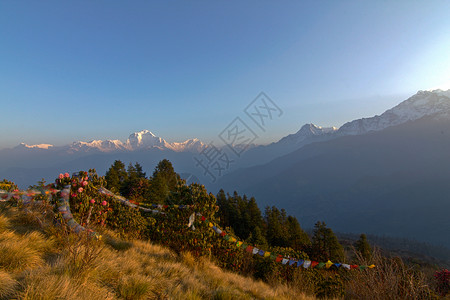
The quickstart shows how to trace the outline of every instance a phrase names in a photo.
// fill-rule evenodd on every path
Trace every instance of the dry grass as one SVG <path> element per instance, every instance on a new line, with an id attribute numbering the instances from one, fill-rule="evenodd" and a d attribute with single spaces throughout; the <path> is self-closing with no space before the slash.
<path id="1" fill-rule="evenodd" d="M 46 239 L 40 234 L 36 232 L 24 235 L 19 235 L 9 230 L 5 230 L 0 233 L 0 268 L 12 272 L 22 271 L 29 268 L 34 268 L 43 264 L 43 253 L 50 245 L 52 243 L 50 239 Z"/>
<path id="2" fill-rule="evenodd" d="M 206 258 L 196 259 L 189 253 L 178 255 L 163 247 L 139 240 L 124 241 L 116 237 L 113 232 L 105 232 L 103 240 L 97 241 L 84 235 L 75 235 L 51 226 L 32 211 L 28 217 L 14 207 L 0 214 L 0 281 L 0 299 L 137 299 L 313 299 L 283 285 L 271 286 L 265 283 L 222 270 Z M 16 230 L 16 225 L 20 225 L 20 230 Z"/>
<path id="3" fill-rule="evenodd" d="M 295 269 L 294 280 L 287 285 L 274 278 L 269 284 L 222 270 L 207 258 L 195 258 L 189 253 L 176 254 L 166 248 L 143 241 L 135 240 L 126 241 L 121 239 L 112 231 L 103 232 L 103 239 L 99 241 L 91 238 L 86 234 L 72 234 L 60 227 L 54 227 L 49 218 L 40 216 L 45 207 L 38 210 L 25 212 L 13 207 L 0 211 L 0 299 L 190 299 L 315 299 L 309 295 L 316 293 L 321 274 L 314 270 Z M 432 295 L 423 274 L 410 269 L 399 259 L 387 259 L 375 251 L 370 262 L 363 260 L 360 256 L 358 264 L 365 265 L 374 263 L 377 267 L 370 270 L 360 271 L 338 272 L 345 283 L 345 297 L 349 299 L 429 299 Z"/>
<path id="4" fill-rule="evenodd" d="M 7 229 L 10 225 L 9 223 L 9 219 L 6 216 L 0 215 L 0 232 L 2 232 Z"/>
<path id="5" fill-rule="evenodd" d="M 15 289 L 16 289 L 17 281 L 13 279 L 13 277 L 8 273 L 4 271 L 0 270 L 0 299 L 6 298 L 14 293 Z"/>
<path id="6" fill-rule="evenodd" d="M 371 261 L 367 262 L 360 255 L 358 259 L 361 265 L 366 265 L 372 263 L 377 267 L 369 271 L 357 272 L 353 272 L 349 274 L 350 279 L 347 285 L 347 289 L 346 294 L 353 299 L 366 299 L 368 294 L 373 300 L 382 299 L 433 299 L 433 293 L 430 288 L 425 277 L 424 273 L 415 270 L 405 265 L 401 259 L 397 258 L 386 258 L 380 255 L 379 251 L 375 250 L 372 255 Z"/>

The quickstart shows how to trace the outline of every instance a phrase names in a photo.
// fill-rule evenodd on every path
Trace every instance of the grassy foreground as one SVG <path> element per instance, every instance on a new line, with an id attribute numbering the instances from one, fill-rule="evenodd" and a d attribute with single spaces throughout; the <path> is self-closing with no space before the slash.
<path id="1" fill-rule="evenodd" d="M 42 213 L 49 209 L 36 207 L 32 210 L 20 210 L 14 207 L 0 209 L 0 299 L 179 299 L 315 299 L 281 284 L 274 286 L 229 272 L 222 270 L 205 257 L 197 260 L 189 253 L 178 255 L 167 249 L 149 242 L 136 240 L 126 241 L 120 239 L 112 232 L 104 232 L 101 240 L 95 240 L 83 234 L 78 235 L 67 232 L 63 227 L 53 225 L 52 216 L 43 217 Z"/>

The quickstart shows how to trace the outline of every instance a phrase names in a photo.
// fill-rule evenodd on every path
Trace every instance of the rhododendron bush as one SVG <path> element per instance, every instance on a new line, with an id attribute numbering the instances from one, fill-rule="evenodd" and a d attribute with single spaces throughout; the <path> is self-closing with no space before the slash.
<path id="1" fill-rule="evenodd" d="M 178 252 L 189 250 L 196 255 L 201 255 L 210 254 L 214 244 L 217 244 L 217 237 L 213 231 L 209 229 L 207 223 L 198 221 L 199 215 L 193 227 L 188 227 L 189 219 L 192 214 L 198 214 L 211 221 L 216 221 L 214 215 L 218 209 L 215 196 L 207 192 L 203 185 L 196 184 L 192 184 L 188 186 L 181 180 L 173 193 L 169 196 L 167 209 L 164 210 L 164 214 L 155 215 L 155 225 L 149 228 L 149 236 L 152 240 L 156 240 L 170 247 Z M 189 205 L 191 208 L 183 209 L 179 209 L 172 206 L 174 205 Z"/>
<path id="2" fill-rule="evenodd" d="M 97 175 L 96 170 L 92 169 L 87 172 L 81 171 L 71 176 L 67 173 L 59 175 L 55 182 L 56 188 L 61 189 L 67 185 L 71 185 L 70 198 L 70 208 L 75 220 L 82 226 L 87 227 L 94 225 L 97 227 L 106 227 L 116 230 L 124 236 L 139 237 L 144 233 L 146 221 L 137 209 L 131 208 L 123 205 L 113 200 L 107 195 L 97 192 L 100 187 L 106 186 L 106 182 L 104 178 Z"/>

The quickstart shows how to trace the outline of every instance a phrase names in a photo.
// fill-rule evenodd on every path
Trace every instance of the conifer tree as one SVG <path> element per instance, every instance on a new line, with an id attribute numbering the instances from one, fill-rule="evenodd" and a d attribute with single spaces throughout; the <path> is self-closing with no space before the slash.
<path id="1" fill-rule="evenodd" d="M 217 205 L 219 206 L 219 212 L 218 216 L 220 219 L 220 224 L 223 228 L 228 227 L 230 226 L 229 219 L 230 219 L 227 195 L 225 193 L 223 189 L 221 189 L 217 195 L 216 197 L 217 201 Z"/>
<path id="2" fill-rule="evenodd" d="M 248 240 L 249 243 L 254 245 L 258 247 L 266 248 L 268 245 L 267 241 L 263 234 L 261 229 L 258 226 L 253 229 L 253 230 L 250 234 Z"/>
<path id="3" fill-rule="evenodd" d="M 370 259 L 372 251 L 371 247 L 367 240 L 367 238 L 365 234 L 361 234 L 359 239 L 354 245 L 356 250 L 361 254 L 363 258 L 367 260 Z"/>
<path id="4" fill-rule="evenodd" d="M 178 182 L 180 178 L 178 174 L 175 172 L 171 162 L 166 159 L 162 159 L 155 168 L 154 172 L 153 173 L 152 178 L 161 177 L 167 186 L 169 190 L 173 191 Z"/>
<path id="5" fill-rule="evenodd" d="M 265 217 L 267 224 L 267 241 L 271 246 L 288 247 L 289 243 L 288 234 L 283 224 L 283 219 L 285 216 L 285 211 L 279 211 L 275 206 L 271 207 L 273 208 L 267 207 L 265 213 Z"/>
<path id="6" fill-rule="evenodd" d="M 317 260 L 324 261 L 328 260 L 341 261 L 344 259 L 344 253 L 342 245 L 338 241 L 332 230 L 326 226 L 325 222 L 320 222 L 320 221 L 315 224 L 314 234 L 312 240 L 313 258 Z"/>
<path id="7" fill-rule="evenodd" d="M 246 209 L 248 213 L 249 217 L 249 225 L 252 231 L 258 226 L 260 230 L 263 235 L 265 231 L 265 226 L 264 219 L 263 219 L 261 211 L 258 206 L 254 197 L 251 197 L 247 204 Z"/>
<path id="8" fill-rule="evenodd" d="M 174 191 L 180 179 L 179 175 L 175 172 L 170 160 L 164 159 L 159 162 L 154 171 L 151 179 L 150 180 L 150 186 L 148 192 L 148 201 L 154 203 L 164 203 L 170 194 L 170 192 Z"/>
<path id="9" fill-rule="evenodd" d="M 310 245 L 311 245 L 311 242 L 309 237 L 306 232 L 302 230 L 298 221 L 295 217 L 289 216 L 288 216 L 286 225 L 289 237 L 289 243 L 290 247 L 291 247 L 298 250 L 305 248 L 305 246 Z"/>
<path id="10" fill-rule="evenodd" d="M 134 167 L 136 171 L 136 174 L 138 178 L 144 178 L 144 179 L 146 178 L 146 174 L 143 170 L 142 166 L 138 163 L 136 162 Z"/>
<path id="11" fill-rule="evenodd" d="M 149 187 L 149 181 L 145 178 L 145 174 L 142 169 L 142 167 L 139 163 L 135 163 L 134 167 L 130 162 L 127 169 L 128 180 L 123 184 L 122 192 L 124 196 L 131 199 L 139 201 L 145 201 L 145 194 Z"/>
<path id="12" fill-rule="evenodd" d="M 106 173 L 105 177 L 107 184 L 107 189 L 111 190 L 111 191 L 116 193 L 121 192 L 123 191 L 124 185 L 128 178 L 128 175 L 123 162 L 119 160 L 116 160 Z"/>

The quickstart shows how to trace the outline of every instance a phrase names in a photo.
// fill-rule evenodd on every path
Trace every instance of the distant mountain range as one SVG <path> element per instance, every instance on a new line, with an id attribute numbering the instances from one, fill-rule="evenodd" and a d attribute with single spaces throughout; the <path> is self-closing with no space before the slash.
<path id="1" fill-rule="evenodd" d="M 132 133 L 125 142 L 118 140 L 93 140 L 88 142 L 78 141 L 68 145 L 58 146 L 47 144 L 28 145 L 23 143 L 13 148 L 0 150 L 0 178 L 7 178 L 16 182 L 21 188 L 25 188 L 43 178 L 51 181 L 61 172 L 72 172 L 94 168 L 103 175 L 112 163 L 117 159 L 133 163 L 137 162 L 151 170 L 161 160 L 168 157 L 177 167 L 186 172 L 188 176 L 197 170 L 194 164 L 192 157 L 207 146 L 198 139 L 189 139 L 183 142 L 169 142 L 147 130 L 138 132 Z"/>
<path id="2" fill-rule="evenodd" d="M 50 144 L 45 144 L 29 145 L 22 143 L 12 150 L 29 149 L 43 149 L 51 151 L 65 152 L 68 154 L 72 154 L 78 152 L 101 152 L 106 153 L 111 152 L 132 151 L 148 149 L 171 150 L 177 152 L 187 152 L 185 151 L 197 152 L 201 151 L 206 145 L 197 139 L 189 139 L 183 142 L 178 142 L 170 143 L 160 137 L 155 136 L 153 133 L 147 130 L 142 130 L 142 131 L 131 134 L 125 143 L 119 140 L 93 140 L 89 142 L 78 141 L 68 145 L 56 147 Z"/>
<path id="3" fill-rule="evenodd" d="M 325 128 L 312 124 L 303 125 L 299 131 L 268 145 L 254 146 L 242 154 L 233 170 L 214 183 L 205 178 L 192 159 L 208 146 L 198 139 L 189 139 L 183 142 L 170 143 L 147 130 L 132 133 L 125 142 L 118 140 L 95 140 L 88 142 L 79 141 L 65 146 L 54 146 L 47 144 L 29 145 L 21 144 L 13 148 L 0 150 L 0 178 L 7 178 L 16 182 L 23 188 L 35 183 L 43 177 L 52 181 L 61 171 L 70 172 L 94 168 L 102 175 L 116 159 L 127 162 L 139 162 L 147 172 L 152 170 L 159 160 L 166 158 L 172 162 L 177 172 L 193 181 L 201 180 L 211 192 L 216 192 L 221 188 L 230 193 L 236 190 L 256 197 L 260 206 L 273 205 L 286 208 L 289 213 L 297 216 L 304 227 L 310 227 L 318 220 L 324 220 L 337 231 L 360 232 L 406 237 L 450 246 L 450 219 L 447 215 L 450 210 L 450 100 L 450 91 L 435 90 L 431 91 L 421 91 L 378 116 L 351 121 L 338 128 Z"/>
<path id="4" fill-rule="evenodd" d="M 276 158 L 289 153 L 311 143 L 329 140 L 344 136 L 353 135 L 360 135 L 375 131 L 379 131 L 389 127 L 402 124 L 406 122 L 416 120 L 426 116 L 436 114 L 444 118 L 448 116 L 450 108 L 450 103 L 447 101 L 450 96 L 450 91 L 435 90 L 433 91 L 420 91 L 416 94 L 393 108 L 388 110 L 379 116 L 359 119 L 346 123 L 338 129 L 335 127 L 325 128 L 312 124 L 304 124 L 297 133 L 284 137 L 277 142 L 272 143 L 266 146 L 261 146 L 255 147 L 245 152 L 242 160 L 238 162 L 241 167 L 246 167 L 266 163 Z"/>
<path id="5" fill-rule="evenodd" d="M 331 130 L 327 133 L 321 132 L 299 139 L 303 146 L 292 152 L 261 165 L 241 169 L 226 175 L 220 179 L 215 188 L 223 188 L 228 192 L 236 191 L 255 197 L 261 206 L 272 205 L 282 207 L 299 218 L 301 224 L 306 227 L 311 227 L 318 220 L 324 220 L 335 230 L 343 232 L 361 232 L 405 237 L 450 246 L 450 91 L 439 91 L 420 92 L 379 116 L 357 120 L 347 123 L 338 130 Z"/>

